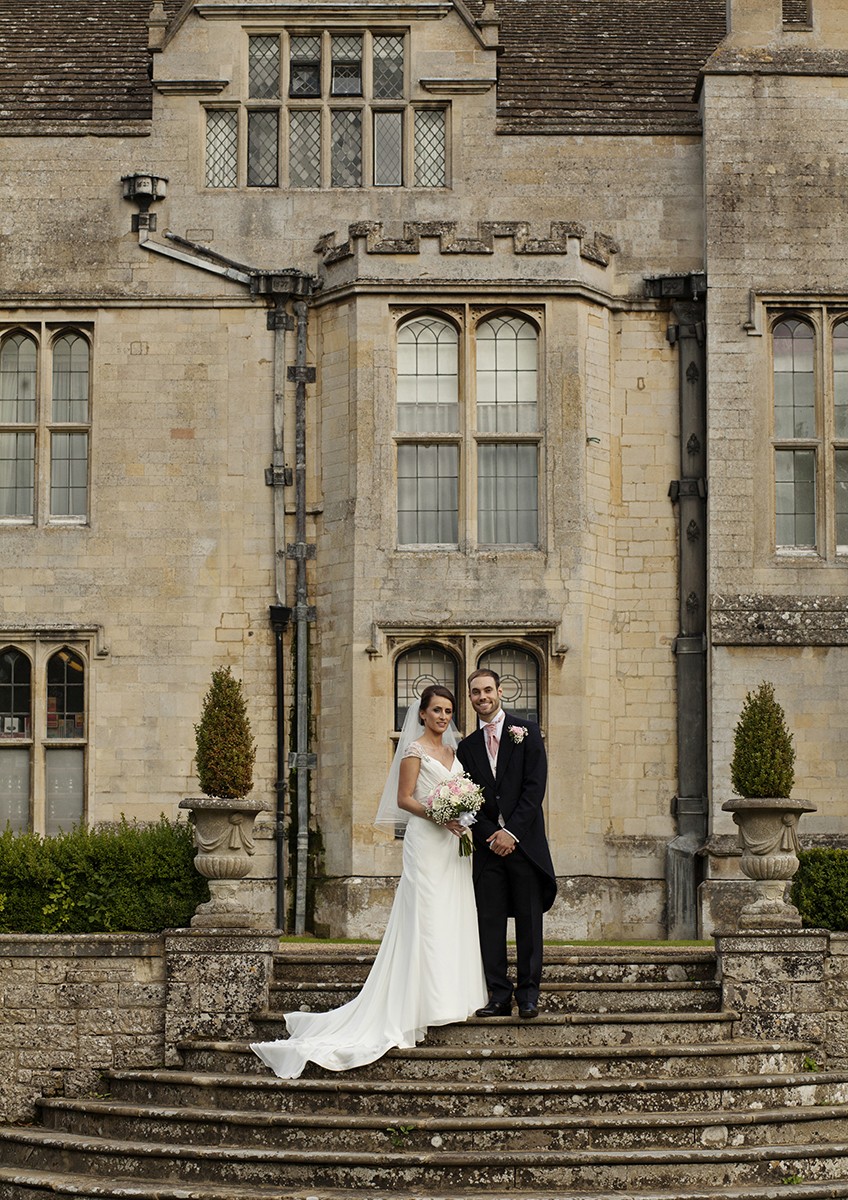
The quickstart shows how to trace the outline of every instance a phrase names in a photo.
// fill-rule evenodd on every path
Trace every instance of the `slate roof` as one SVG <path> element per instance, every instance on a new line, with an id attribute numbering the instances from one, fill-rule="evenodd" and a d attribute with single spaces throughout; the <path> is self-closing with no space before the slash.
<path id="1" fill-rule="evenodd" d="M 693 96 L 700 70 L 725 32 L 725 0 L 495 0 L 501 20 L 498 100 L 499 130 L 503 133 L 699 133 L 698 111 Z M 151 0 L 0 0 L 0 133 L 137 133 L 152 114 L 146 26 Z M 166 12 L 173 18 L 182 0 L 166 0 Z M 483 0 L 469 0 L 469 8 L 479 13 Z"/>
<path id="2" fill-rule="evenodd" d="M 503 133 L 699 133 L 700 123 L 694 95 L 700 70 L 726 34 L 726 0 L 495 0 L 501 21 L 500 39 L 504 47 L 499 66 L 498 125 Z"/>
<path id="3" fill-rule="evenodd" d="M 152 106 L 146 24 L 151 8 L 150 0 L 0 0 L 0 133 L 133 133 L 135 124 L 150 120 Z M 172 17 L 179 5 L 176 0 L 166 7 Z"/>

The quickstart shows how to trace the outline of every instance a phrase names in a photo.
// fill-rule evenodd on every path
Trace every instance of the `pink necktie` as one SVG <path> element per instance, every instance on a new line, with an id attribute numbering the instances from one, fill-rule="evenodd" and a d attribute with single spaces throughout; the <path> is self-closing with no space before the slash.
<path id="1" fill-rule="evenodd" d="M 491 758 L 496 758 L 497 754 L 499 741 L 496 728 L 493 723 L 489 723 L 485 727 L 488 751 Z"/>

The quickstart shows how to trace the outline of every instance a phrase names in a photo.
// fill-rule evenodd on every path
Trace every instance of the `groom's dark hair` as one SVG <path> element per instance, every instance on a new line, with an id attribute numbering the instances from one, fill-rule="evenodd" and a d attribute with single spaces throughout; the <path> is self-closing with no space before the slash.
<path id="1" fill-rule="evenodd" d="M 468 684 L 469 688 L 474 680 L 481 676 L 491 676 L 495 683 L 495 687 L 500 687 L 501 679 L 500 675 L 496 672 L 488 668 L 479 668 L 470 674 L 468 678 Z"/>

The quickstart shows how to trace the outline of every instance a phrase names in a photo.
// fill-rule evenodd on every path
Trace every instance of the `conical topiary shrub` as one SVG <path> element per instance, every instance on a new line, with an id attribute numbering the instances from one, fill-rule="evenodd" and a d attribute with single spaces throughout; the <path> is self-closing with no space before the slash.
<path id="1" fill-rule="evenodd" d="M 200 723 L 195 725 L 196 741 L 196 769 L 202 792 L 207 795 L 227 799 L 243 798 L 251 791 L 253 784 L 252 774 L 255 757 L 255 744 L 252 736 L 241 682 L 232 676 L 230 667 L 216 669 L 213 673 L 210 687 L 204 698 Z"/>
<path id="2" fill-rule="evenodd" d="M 735 732 L 733 757 L 731 764 L 731 780 L 735 793 L 744 798 L 789 798 L 794 781 L 794 764 L 795 754 L 792 735 L 787 726 L 784 711 L 775 698 L 773 684 L 763 680 L 755 692 L 747 694 Z"/>

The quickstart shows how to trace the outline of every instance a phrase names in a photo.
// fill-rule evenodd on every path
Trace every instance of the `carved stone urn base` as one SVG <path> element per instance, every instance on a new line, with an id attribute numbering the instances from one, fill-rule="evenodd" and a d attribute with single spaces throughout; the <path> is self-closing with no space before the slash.
<path id="1" fill-rule="evenodd" d="M 195 829 L 195 842 L 198 852 L 194 860 L 195 867 L 209 882 L 210 900 L 199 905 L 190 922 L 193 929 L 227 929 L 250 930 L 255 921 L 241 898 L 239 881 L 249 874 L 254 851 L 253 826 L 257 813 L 271 809 L 271 805 L 263 801 L 246 798 L 230 799 L 203 796 L 182 801 L 179 808 L 189 809 Z"/>
<path id="2" fill-rule="evenodd" d="M 758 897 L 740 910 L 736 927 L 741 930 L 792 930 L 801 928 L 802 920 L 797 908 L 785 900 L 786 887 L 799 866 L 797 825 L 803 813 L 816 811 L 816 806 L 806 801 L 783 798 L 735 798 L 722 804 L 723 811 L 731 812 L 739 831 L 739 844 L 742 851 L 741 870 L 758 888 Z"/>

